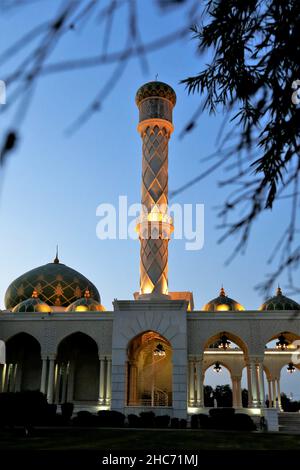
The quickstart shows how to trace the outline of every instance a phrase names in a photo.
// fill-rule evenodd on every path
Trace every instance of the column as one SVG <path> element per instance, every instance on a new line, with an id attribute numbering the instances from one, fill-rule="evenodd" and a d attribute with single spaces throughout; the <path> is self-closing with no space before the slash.
<path id="1" fill-rule="evenodd" d="M 136 361 L 130 361 L 129 364 L 129 405 L 136 405 L 137 403 L 137 366 Z"/>
<path id="2" fill-rule="evenodd" d="M 111 361 L 112 363 L 111 357 L 107 357 L 107 365 L 106 388 L 106 404 L 109 405 L 110 405 L 111 401 Z"/>
<path id="3" fill-rule="evenodd" d="M 272 392 L 272 386 L 271 381 L 272 380 L 268 379 L 268 386 L 269 402 L 269 407 L 272 407 L 272 399 L 273 401 Z"/>
<path id="4" fill-rule="evenodd" d="M 71 361 L 69 364 L 69 374 L 68 378 L 67 397 L 67 401 L 69 402 L 73 402 L 74 398 L 74 362 Z"/>
<path id="5" fill-rule="evenodd" d="M 59 403 L 60 401 L 60 393 L 61 375 L 61 371 L 62 367 L 61 364 L 56 364 L 55 368 L 54 381 L 54 401 L 55 403 Z"/>
<path id="6" fill-rule="evenodd" d="M 280 382 L 280 377 L 276 379 L 277 391 L 277 398 L 278 408 L 281 410 L 282 409 L 281 404 L 281 399 Z"/>
<path id="7" fill-rule="evenodd" d="M 3 364 L 2 375 L 1 392 L 5 392 L 6 385 L 6 381 L 8 365 L 7 364 Z"/>
<path id="8" fill-rule="evenodd" d="M 197 403 L 197 407 L 203 407 L 203 380 L 202 363 L 202 359 L 198 359 L 196 363 L 196 383 Z"/>
<path id="9" fill-rule="evenodd" d="M 189 359 L 189 404 L 190 406 L 194 406 L 195 404 L 195 365 L 194 360 Z"/>
<path id="10" fill-rule="evenodd" d="M 99 364 L 100 368 L 99 373 L 99 396 L 98 400 L 100 404 L 104 404 L 105 402 L 105 391 L 104 387 L 105 377 L 105 357 L 103 356 L 99 356 Z"/>
<path id="11" fill-rule="evenodd" d="M 248 408 L 250 408 L 253 406 L 252 389 L 251 371 L 251 368 L 250 363 L 247 363 L 246 368 L 247 366 L 247 380 L 248 398 Z"/>
<path id="12" fill-rule="evenodd" d="M 49 367 L 48 380 L 47 397 L 48 403 L 51 404 L 53 403 L 54 386 L 55 372 L 55 360 L 53 356 L 49 358 Z"/>
<path id="13" fill-rule="evenodd" d="M 256 408 L 259 407 L 259 392 L 257 376 L 257 370 L 256 363 L 252 361 L 249 365 L 250 366 L 251 376 L 251 381 L 252 389 L 251 387 L 252 393 L 252 406 Z"/>
<path id="14" fill-rule="evenodd" d="M 273 403 L 272 407 L 275 408 L 276 408 L 277 401 L 276 400 L 277 395 L 276 392 L 276 383 L 274 378 L 272 381 L 272 388 L 273 394 L 272 392 L 273 399 Z"/>
<path id="15" fill-rule="evenodd" d="M 47 370 L 47 357 L 42 357 L 42 366 L 41 379 L 40 390 L 44 395 L 46 392 L 46 388 Z"/>
<path id="16" fill-rule="evenodd" d="M 232 404 L 233 408 L 237 408 L 237 399 L 236 382 L 236 377 L 231 376 L 232 384 Z"/>
<path id="17" fill-rule="evenodd" d="M 67 371 L 68 373 L 68 368 L 67 364 L 64 364 L 62 368 L 62 393 L 61 402 L 64 403 L 67 401 L 67 393 L 66 395 L 67 389 L 67 377 L 68 379 Z"/>
<path id="18" fill-rule="evenodd" d="M 265 400 L 265 392 L 264 381 L 264 377 L 263 364 L 261 363 L 259 364 L 258 364 L 259 382 L 260 400 L 261 407 L 266 407 Z"/>

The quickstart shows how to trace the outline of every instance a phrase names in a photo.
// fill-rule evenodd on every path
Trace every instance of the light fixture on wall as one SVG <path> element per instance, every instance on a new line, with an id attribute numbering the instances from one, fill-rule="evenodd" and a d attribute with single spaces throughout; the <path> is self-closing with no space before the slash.
<path id="1" fill-rule="evenodd" d="M 219 362 L 216 362 L 213 368 L 213 371 L 217 373 L 220 373 L 222 371 L 222 367 Z"/>
<path id="2" fill-rule="evenodd" d="M 158 356 L 163 357 L 166 355 L 166 352 L 162 344 L 160 342 L 156 347 L 153 352 L 154 356 Z"/>
<path id="3" fill-rule="evenodd" d="M 290 362 L 287 367 L 287 372 L 291 374 L 295 372 L 296 369 L 293 363 L 291 362 Z"/>
<path id="4" fill-rule="evenodd" d="M 276 343 L 276 349 L 278 349 L 285 350 L 287 347 L 289 343 L 288 342 L 283 334 L 280 334 L 278 337 L 278 341 Z"/>
<path id="5" fill-rule="evenodd" d="M 221 335 L 219 345 L 218 347 L 225 350 L 229 348 L 231 343 L 228 339 L 226 335 Z"/>

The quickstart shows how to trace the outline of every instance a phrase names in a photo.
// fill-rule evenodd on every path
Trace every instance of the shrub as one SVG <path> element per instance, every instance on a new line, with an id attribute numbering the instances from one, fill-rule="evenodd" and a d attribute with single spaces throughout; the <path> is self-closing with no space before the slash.
<path id="1" fill-rule="evenodd" d="M 140 413 L 141 423 L 141 427 L 150 428 L 155 426 L 155 413 L 151 411 L 147 412 L 142 412 Z"/>
<path id="2" fill-rule="evenodd" d="M 236 413 L 233 418 L 233 422 L 232 427 L 235 430 L 239 430 L 252 431 L 256 429 L 256 426 L 250 416 L 246 414 L 242 413 Z"/>
<path id="3" fill-rule="evenodd" d="M 155 427 L 160 428 L 168 428 L 170 421 L 170 416 L 168 415 L 164 415 L 160 416 L 156 416 L 154 420 L 155 422 Z"/>
<path id="4" fill-rule="evenodd" d="M 129 427 L 134 428 L 142 427 L 141 426 L 141 418 L 138 416 L 134 414 L 129 414 L 127 418 L 128 420 Z"/>
<path id="5" fill-rule="evenodd" d="M 125 415 L 117 411 L 103 410 L 101 410 L 97 412 L 98 418 L 98 424 L 99 426 L 116 427 L 124 427 Z"/>
<path id="6" fill-rule="evenodd" d="M 204 414 L 198 414 L 198 419 L 199 425 L 201 429 L 209 429 L 211 427 L 210 418 L 208 415 Z"/>
<path id="7" fill-rule="evenodd" d="M 197 414 L 193 414 L 191 417 L 191 428 L 194 429 L 198 429 L 199 425 L 199 419 Z"/>
<path id="8" fill-rule="evenodd" d="M 61 404 L 61 410 L 62 416 L 65 421 L 69 421 L 71 419 L 73 412 L 74 408 L 74 404 L 72 403 L 64 402 L 66 403 Z"/>
<path id="9" fill-rule="evenodd" d="M 174 429 L 178 429 L 180 425 L 179 420 L 178 418 L 172 418 L 171 421 L 171 428 Z"/>
<path id="10" fill-rule="evenodd" d="M 30 426 L 42 424 L 48 424 L 46 423 L 48 416 L 48 406 L 46 398 L 40 391 L 25 391 L 23 392 L 18 392 L 14 393 L 10 392 L 0 394 L 0 424 L 12 426 L 17 425 L 28 425 Z"/>
<path id="11" fill-rule="evenodd" d="M 97 426 L 98 424 L 98 417 L 88 411 L 80 411 L 76 414 L 78 415 L 72 419 L 72 424 L 76 426 Z"/>
<path id="12" fill-rule="evenodd" d="M 180 429 L 186 429 L 187 427 L 187 420 L 185 419 L 180 419 L 179 425 L 180 423 Z"/>
<path id="13" fill-rule="evenodd" d="M 222 417 L 226 418 L 231 419 L 232 417 L 235 413 L 235 409 L 233 408 L 227 407 L 229 408 L 213 408 L 209 410 L 209 414 L 211 417 L 215 416 Z"/>

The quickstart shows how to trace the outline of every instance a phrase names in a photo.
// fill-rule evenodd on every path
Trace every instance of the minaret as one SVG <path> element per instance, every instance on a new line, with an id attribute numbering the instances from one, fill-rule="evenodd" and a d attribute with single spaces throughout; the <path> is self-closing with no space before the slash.
<path id="1" fill-rule="evenodd" d="M 136 103 L 139 109 L 139 123 L 137 128 L 142 138 L 142 177 L 141 202 L 144 210 L 137 225 L 140 242 L 140 299 L 168 297 L 168 245 L 173 228 L 172 221 L 168 214 L 168 142 L 173 131 L 172 112 L 176 102 L 176 94 L 170 86 L 162 82 L 155 81 L 144 84 L 136 93 Z"/>

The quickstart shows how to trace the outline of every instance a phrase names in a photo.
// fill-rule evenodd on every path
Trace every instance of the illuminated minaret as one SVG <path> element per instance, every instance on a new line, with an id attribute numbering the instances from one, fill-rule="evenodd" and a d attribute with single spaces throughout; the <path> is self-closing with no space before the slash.
<path id="1" fill-rule="evenodd" d="M 172 221 L 168 215 L 168 141 L 173 130 L 172 117 L 172 112 L 176 102 L 176 94 L 170 86 L 161 82 L 155 81 L 144 84 L 136 93 L 136 103 L 139 109 L 139 123 L 137 128 L 142 138 L 142 177 L 141 200 L 144 210 L 137 225 L 140 242 L 140 293 L 139 298 L 153 298 L 168 295 L 168 244 L 173 228 Z"/>

